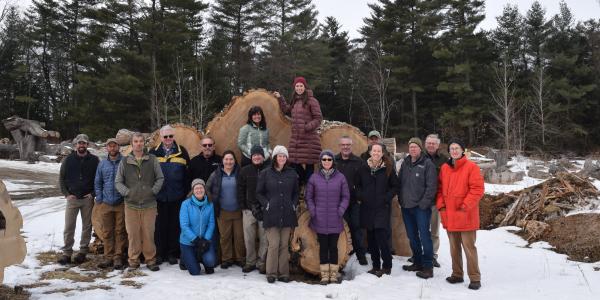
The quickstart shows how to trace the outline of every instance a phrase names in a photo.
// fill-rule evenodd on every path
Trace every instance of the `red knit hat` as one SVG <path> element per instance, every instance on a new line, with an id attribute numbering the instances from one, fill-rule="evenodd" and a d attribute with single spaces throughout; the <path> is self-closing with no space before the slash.
<path id="1" fill-rule="evenodd" d="M 297 83 L 302 83 L 307 90 L 308 88 L 308 86 L 306 81 L 304 77 L 303 77 L 300 76 L 295 78 L 293 83 L 293 87 L 295 87 Z"/>

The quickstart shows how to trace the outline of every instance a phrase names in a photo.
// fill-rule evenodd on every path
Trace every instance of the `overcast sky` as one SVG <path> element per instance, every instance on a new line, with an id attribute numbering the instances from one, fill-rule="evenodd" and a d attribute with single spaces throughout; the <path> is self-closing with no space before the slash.
<path id="1" fill-rule="evenodd" d="M 376 0 L 312 0 L 319 12 L 319 20 L 322 21 L 328 16 L 334 16 L 342 25 L 342 29 L 349 32 L 351 38 L 359 37 L 358 30 L 363 24 L 363 18 L 368 17 L 370 13 L 367 3 L 379 2 Z M 496 23 L 496 17 L 502 13 L 503 8 L 507 3 L 516 4 L 524 15 L 534 1 L 535 0 L 486 0 L 486 18 L 481 24 L 481 28 L 488 29 L 495 27 Z M 600 0 L 565 0 L 577 20 L 587 20 L 591 18 L 600 19 Z M 554 15 L 559 11 L 559 0 L 541 0 L 542 5 L 546 9 L 547 17 Z M 32 0 L 0 0 L 0 4 L 8 1 L 19 4 L 22 6 L 28 6 Z M 210 0 L 206 2 L 214 2 Z"/>

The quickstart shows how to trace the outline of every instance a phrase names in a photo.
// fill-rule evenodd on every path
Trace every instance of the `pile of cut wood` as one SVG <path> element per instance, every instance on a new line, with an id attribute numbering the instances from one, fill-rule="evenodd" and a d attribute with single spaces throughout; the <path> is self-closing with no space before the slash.
<path id="1" fill-rule="evenodd" d="M 562 216 L 576 209 L 594 209 L 598 205 L 600 193 L 590 180 L 571 173 L 561 172 L 555 177 L 537 185 L 521 190 L 494 196 L 490 195 L 485 195 L 481 202 L 480 208 L 481 214 L 481 228 L 494 228 L 500 226 L 509 226 L 513 225 L 522 226 L 528 221 L 545 221 Z"/>

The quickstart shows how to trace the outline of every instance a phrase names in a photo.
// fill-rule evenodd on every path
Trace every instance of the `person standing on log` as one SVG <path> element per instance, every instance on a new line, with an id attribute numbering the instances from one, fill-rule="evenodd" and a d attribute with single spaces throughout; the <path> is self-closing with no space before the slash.
<path id="1" fill-rule="evenodd" d="M 368 272 L 379 277 L 385 274 L 390 275 L 392 267 L 392 259 L 390 242 L 391 216 L 391 208 L 392 200 L 397 192 L 397 179 L 392 160 L 390 157 L 384 154 L 384 144 L 376 143 L 371 146 L 370 157 L 359 172 L 359 188 L 357 194 L 361 202 L 360 211 L 360 217 L 361 227 L 367 230 L 368 244 L 368 248 L 371 255 L 373 267 Z M 381 258 L 383 261 L 383 266 L 381 263 Z"/>
<path id="2" fill-rule="evenodd" d="M 267 128 L 266 120 L 262 108 L 259 106 L 252 106 L 248 112 L 248 119 L 246 124 L 240 128 L 237 141 L 237 144 L 242 154 L 241 166 L 244 167 L 247 165 L 252 164 L 251 151 L 254 146 L 260 146 L 264 151 L 263 156 L 265 160 L 269 159 L 269 132 Z"/>
<path id="3" fill-rule="evenodd" d="M 61 191 L 65 195 L 67 202 L 65 212 L 64 245 L 62 248 L 63 254 L 58 260 L 59 264 L 64 265 L 71 263 L 73 251 L 74 237 L 76 226 L 77 216 L 81 212 L 82 229 L 80 243 L 80 249 L 77 255 L 72 259 L 76 264 L 80 264 L 84 262 L 89 251 L 89 244 L 91 239 L 92 225 L 92 215 L 95 194 L 94 187 L 94 181 L 97 167 L 99 163 L 98 157 L 90 153 L 87 149 L 89 142 L 88 136 L 84 134 L 78 134 L 73 141 L 76 149 L 63 160 L 60 169 L 59 179 Z"/>
<path id="4" fill-rule="evenodd" d="M 242 207 L 237 195 L 237 185 L 239 181 L 239 168 L 234 153 L 230 150 L 226 150 L 223 154 L 222 166 L 216 169 L 210 176 L 207 183 L 207 188 L 209 197 L 214 204 L 220 238 L 220 243 L 222 258 L 221 268 L 226 269 L 235 264 L 242 267 L 245 260 L 245 249 L 243 228 Z"/>
<path id="5" fill-rule="evenodd" d="M 260 146 L 256 145 L 251 149 L 251 154 L 252 164 L 246 166 L 241 169 L 239 178 L 237 195 L 243 212 L 243 227 L 246 252 L 246 260 L 245 265 L 242 270 L 244 273 L 248 273 L 258 268 L 261 275 L 266 273 L 265 259 L 266 259 L 267 244 L 265 232 L 263 226 L 263 216 L 260 204 L 256 197 L 256 187 L 259 174 L 266 166 L 264 159 L 264 150 Z M 256 251 L 256 243 L 257 237 L 259 241 L 258 255 Z"/>
<path id="6" fill-rule="evenodd" d="M 161 142 L 158 146 L 148 152 L 155 155 L 160 163 L 161 169 L 164 176 L 164 182 L 160 191 L 157 196 L 157 208 L 158 214 L 156 218 L 155 243 L 157 248 L 157 253 L 156 262 L 159 266 L 163 261 L 167 261 L 172 265 L 177 264 L 179 255 L 179 245 L 178 240 L 180 231 L 179 224 L 179 214 L 181 203 L 186 197 L 189 191 L 190 178 L 188 167 L 190 164 L 190 159 L 187 151 L 183 146 L 176 144 L 174 130 L 170 125 L 165 125 L 159 131 Z"/>
<path id="7" fill-rule="evenodd" d="M 317 234 L 319 245 L 321 284 L 334 283 L 339 283 L 338 274 L 339 269 L 338 260 L 338 249 L 337 245 L 340 234 L 344 228 L 343 217 L 349 203 L 350 197 L 350 193 L 346 179 L 344 175 L 336 169 L 333 152 L 329 150 L 323 150 L 320 155 L 321 163 L 319 167 L 319 171 L 315 173 L 310 177 L 306 187 L 306 203 L 311 216 L 310 226 Z"/>
<path id="8" fill-rule="evenodd" d="M 95 177 L 95 187 L 97 211 L 100 224 L 99 228 L 95 228 L 96 232 L 103 241 L 104 249 L 104 261 L 97 266 L 103 268 L 113 267 L 118 270 L 123 269 L 124 252 L 127 246 L 128 239 L 125 227 L 124 206 L 122 195 L 118 192 L 115 186 L 115 180 L 118 167 L 122 159 L 116 139 L 108 139 L 106 145 L 106 149 L 108 153 L 107 159 L 101 161 L 98 166 Z"/>
<path id="9" fill-rule="evenodd" d="M 433 162 L 436 167 L 436 171 L 439 176 L 441 166 L 448 161 L 449 157 L 448 155 L 439 149 L 441 141 L 437 134 L 430 134 L 426 137 L 425 142 L 426 156 Z M 440 223 L 440 219 L 439 212 L 435 204 L 432 206 L 431 229 L 431 236 L 433 244 L 433 266 L 439 268 L 440 266 L 439 262 L 437 261 L 440 244 L 439 233 Z"/>
<path id="10" fill-rule="evenodd" d="M 433 277 L 433 247 L 431 238 L 430 227 L 432 207 L 434 205 L 437 188 L 437 173 L 434 165 L 428 157 L 423 153 L 422 142 L 419 138 L 413 137 L 408 141 L 408 155 L 404 160 L 400 169 L 398 181 L 400 190 L 399 199 L 403 218 L 412 253 L 413 264 L 403 266 L 404 271 L 417 271 L 416 275 L 421 278 L 427 279 Z"/>
<path id="11" fill-rule="evenodd" d="M 182 269 L 187 269 L 191 275 L 199 275 L 201 271 L 200 262 L 204 265 L 206 274 L 210 274 L 214 273 L 214 268 L 217 262 L 216 247 L 216 243 L 213 239 L 215 232 L 215 221 L 213 204 L 206 194 L 205 182 L 199 178 L 193 180 L 191 185 L 192 191 L 192 195 L 182 203 L 179 218 L 181 233 L 179 240 L 181 251 L 181 263 Z"/>
<path id="12" fill-rule="evenodd" d="M 480 228 L 479 202 L 484 193 L 484 181 L 478 166 L 464 155 L 464 144 L 459 141 L 455 140 L 449 143 L 448 150 L 451 159 L 442 166 L 440 171 L 436 205 L 440 213 L 442 223 L 448 234 L 452 263 L 452 275 L 445 279 L 452 284 L 464 282 L 463 275 L 462 249 L 464 249 L 467 261 L 467 269 L 470 280 L 469 289 L 478 290 L 481 286 L 481 277 L 478 262 L 477 249 L 475 245 L 476 239 L 476 231 Z"/>
<path id="13" fill-rule="evenodd" d="M 296 170 L 300 178 L 300 183 L 305 184 L 310 176 L 314 171 L 314 165 L 318 163 L 319 157 L 321 150 L 321 143 L 319 135 L 317 131 L 323 119 L 319 102 L 313 95 L 312 89 L 310 90 L 304 77 L 295 77 L 293 84 L 294 91 L 289 105 L 278 92 L 274 92 L 274 96 L 278 99 L 281 109 L 284 114 L 290 114 L 292 121 L 292 132 L 289 145 L 289 162 Z"/>
<path id="14" fill-rule="evenodd" d="M 152 271 L 156 271 L 160 269 L 156 262 L 156 247 L 154 241 L 154 235 L 157 212 L 157 205 L 156 196 L 162 188 L 164 178 L 159 161 L 155 156 L 146 152 L 144 147 L 145 139 L 141 133 L 137 132 L 132 135 L 131 140 L 132 151 L 119 165 L 115 179 L 115 185 L 120 194 L 125 197 L 125 224 L 129 241 L 128 256 L 130 269 L 137 269 L 140 265 L 139 255 L 143 252 L 147 267 Z"/>
<path id="15" fill-rule="evenodd" d="M 211 137 L 205 136 L 201 141 L 202 153 L 198 155 L 191 159 L 189 167 L 192 179 L 200 178 L 207 182 L 209 177 L 212 173 L 215 170 L 219 167 L 222 162 L 222 157 L 216 154 L 214 149 L 215 145 L 215 141 Z"/>
<path id="16" fill-rule="evenodd" d="M 299 201 L 299 192 L 298 175 L 294 169 L 288 166 L 288 151 L 284 146 L 278 145 L 273 150 L 273 154 L 272 165 L 260 172 L 257 185 L 256 196 L 260 204 L 263 211 L 263 226 L 266 232 L 268 246 L 266 264 L 267 282 L 274 283 L 276 279 L 282 282 L 289 282 L 289 242 L 291 230 L 298 225 L 296 211 Z"/>
<path id="17" fill-rule="evenodd" d="M 335 156 L 336 165 L 338 170 L 345 176 L 350 192 L 350 201 L 349 206 L 345 213 L 344 218 L 349 225 L 352 241 L 352 246 L 360 265 L 367 265 L 368 263 L 365 254 L 365 249 L 363 245 L 364 239 L 363 232 L 360 226 L 360 203 L 357 194 L 357 187 L 356 187 L 358 172 L 366 163 L 352 153 L 352 148 L 353 140 L 348 136 L 342 136 L 339 140 L 340 153 Z"/>

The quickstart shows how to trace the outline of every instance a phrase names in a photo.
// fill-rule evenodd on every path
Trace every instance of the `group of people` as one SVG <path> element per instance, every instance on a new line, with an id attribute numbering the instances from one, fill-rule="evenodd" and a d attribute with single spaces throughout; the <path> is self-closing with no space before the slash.
<path id="1" fill-rule="evenodd" d="M 240 162 L 232 150 L 225 150 L 220 157 L 215 152 L 215 140 L 210 137 L 202 138 L 202 153 L 191 159 L 185 148 L 177 143 L 173 127 L 166 125 L 160 129 L 161 144 L 149 150 L 145 149 L 145 137 L 138 132 L 131 136 L 131 152 L 124 158 L 115 139 L 106 142 L 107 158 L 101 161 L 87 150 L 89 139 L 84 133 L 74 139 L 75 151 L 63 160 L 60 173 L 61 190 L 67 199 L 63 254 L 57 261 L 61 264 L 85 262 L 93 226 L 104 245 L 104 260 L 98 266 L 102 268 L 140 268 L 141 258 L 150 270 L 158 272 L 161 263 L 176 264 L 193 275 L 212 273 L 218 263 L 224 269 L 237 265 L 246 273 L 256 270 L 266 275 L 268 283 L 289 281 L 289 239 L 297 222 L 301 193 L 311 218 L 310 226 L 316 233 L 319 246 L 321 284 L 339 283 L 341 279 L 337 243 L 346 221 L 349 226 L 354 252 L 360 265 L 367 265 L 366 252 L 370 254 L 372 267 L 368 272 L 379 277 L 392 272 L 391 213 L 394 196 L 398 198 L 412 254 L 411 263 L 402 267 L 407 271 L 415 271 L 417 276 L 425 279 L 433 277 L 433 268 L 438 267 L 439 231 L 440 218 L 448 233 L 453 273 L 446 279 L 450 284 L 463 282 L 462 248 L 466 254 L 471 290 L 481 287 L 475 242 L 479 221 L 478 203 L 484 192 L 483 181 L 477 165 L 465 158 L 465 146 L 459 140 L 448 143 L 449 158 L 439 149 L 440 139 L 435 133 L 426 137 L 425 146 L 419 138 L 409 139 L 407 156 L 398 164 L 382 144 L 380 132 L 372 131 L 368 134 L 369 149 L 359 157 L 352 153 L 353 140 L 346 135 L 339 138 L 339 153 L 321 149 L 317 130 L 322 120 L 319 102 L 315 99 L 304 78 L 298 76 L 293 83 L 294 91 L 289 104 L 279 93 L 274 92 L 282 112 L 291 115 L 292 129 L 289 147 L 278 145 L 271 148 L 266 118 L 261 107 L 253 106 L 248 112 L 247 123 L 239 129 L 237 144 L 242 157 Z M 79 252 L 73 257 L 74 234 L 78 212 L 83 225 Z"/>

